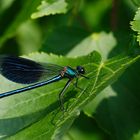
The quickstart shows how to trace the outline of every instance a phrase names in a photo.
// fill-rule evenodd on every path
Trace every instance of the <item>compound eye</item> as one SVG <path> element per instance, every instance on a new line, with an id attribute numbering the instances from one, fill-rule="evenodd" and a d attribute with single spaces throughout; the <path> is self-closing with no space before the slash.
<path id="1" fill-rule="evenodd" d="M 77 66 L 77 69 L 78 73 L 83 74 L 85 74 L 85 70 L 84 67 L 80 66 Z"/>

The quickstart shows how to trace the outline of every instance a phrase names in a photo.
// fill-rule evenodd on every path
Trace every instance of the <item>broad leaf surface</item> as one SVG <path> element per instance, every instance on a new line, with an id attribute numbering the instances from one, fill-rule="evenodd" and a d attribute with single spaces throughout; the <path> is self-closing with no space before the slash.
<path id="1" fill-rule="evenodd" d="M 84 112 L 90 117 L 94 117 L 99 124 L 101 128 L 102 128 L 107 131 L 111 135 L 112 139 L 119 140 L 126 140 L 131 139 L 136 140 L 140 139 L 139 131 L 140 125 L 139 125 L 140 120 L 139 105 L 139 101 L 140 97 L 137 91 L 139 91 L 139 77 L 137 76 L 140 68 L 139 65 L 140 60 L 138 60 L 138 62 L 132 65 L 123 75 L 116 83 L 111 86 L 108 87 L 104 90 L 91 102 L 84 108 Z M 131 22 L 132 28 L 134 30 L 138 32 L 137 40 L 139 41 L 139 18 L 140 16 L 139 9 L 136 14 L 133 22 Z M 130 46 L 135 49 L 137 47 L 135 46 Z M 106 54 L 107 52 L 109 57 L 109 53 L 106 49 Z M 105 54 L 101 52 L 103 51 L 100 51 L 103 56 Z M 104 48 L 100 49 L 105 51 Z"/>
<path id="2" fill-rule="evenodd" d="M 108 55 L 108 54 L 116 44 L 116 40 L 113 35 L 114 34 L 110 33 L 101 32 L 99 33 L 93 33 L 89 36 L 84 39 L 79 43 L 70 51 L 69 52 L 67 55 L 68 56 L 81 56 L 86 55 L 95 50 L 101 53 L 102 55 L 102 60 L 106 60 Z"/>
<path id="3" fill-rule="evenodd" d="M 63 114 L 60 110 L 60 108 L 58 99 L 58 95 L 64 86 L 67 80 L 63 80 L 59 82 L 55 83 L 36 89 L 16 95 L 8 97 L 1 99 L 0 106 L 0 136 L 8 140 L 19 139 L 25 140 L 30 139 L 40 139 L 42 140 L 60 138 L 67 130 L 71 125 L 74 120 L 79 114 L 81 109 L 88 103 L 93 100 L 94 97 L 101 91 L 110 84 L 114 82 L 124 71 L 127 67 L 136 61 L 140 57 L 130 56 L 122 56 L 115 58 L 109 60 L 109 61 L 102 63 L 100 55 L 96 52 L 95 52 L 87 56 L 75 58 L 76 59 L 62 57 L 58 57 L 54 55 L 48 55 L 43 53 L 39 54 L 40 53 L 32 54 L 28 57 L 34 60 L 42 62 L 50 62 L 62 65 L 64 66 L 69 65 L 73 67 L 77 65 L 82 65 L 85 67 L 87 74 L 85 75 L 91 78 L 89 79 L 80 78 L 78 86 L 83 88 L 82 92 L 76 89 L 71 85 L 69 89 L 66 91 L 64 99 L 65 101 L 65 108 L 68 110 Z M 4 86 L 0 85 L 0 89 L 7 90 L 11 89 L 8 81 L 3 78 L 3 82 Z M 16 84 L 14 88 L 17 88 Z"/>
<path id="4" fill-rule="evenodd" d="M 99 125 L 110 134 L 111 134 L 112 139 L 119 140 L 132 140 L 130 139 L 136 140 L 140 139 L 139 133 L 140 123 L 139 101 L 140 97 L 138 91 L 140 90 L 139 83 L 140 81 L 138 75 L 140 68 L 139 66 L 140 60 L 138 60 L 137 63 L 133 64 L 128 70 L 127 69 L 120 79 L 111 86 L 108 87 L 104 90 L 91 102 L 84 108 L 84 112 L 89 116 L 95 118 Z"/>

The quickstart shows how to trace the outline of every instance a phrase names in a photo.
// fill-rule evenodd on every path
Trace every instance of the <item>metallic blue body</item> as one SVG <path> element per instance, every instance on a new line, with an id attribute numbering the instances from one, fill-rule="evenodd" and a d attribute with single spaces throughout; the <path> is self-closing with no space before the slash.
<path id="1" fill-rule="evenodd" d="M 1 98 L 15 94 L 23 92 L 29 90 L 39 87 L 46 85 L 51 83 L 56 82 L 60 80 L 65 77 L 68 78 L 72 79 L 77 76 L 78 73 L 73 69 L 69 67 L 68 66 L 64 75 L 64 77 L 63 77 L 60 75 L 54 77 L 46 81 L 41 82 L 31 85 L 29 85 L 29 86 L 18 89 L 3 93 L 0 94 L 0 98 Z"/>
<path id="2" fill-rule="evenodd" d="M 77 77 L 78 73 L 73 69 L 69 67 L 67 67 L 65 74 L 66 77 L 71 78 Z"/>
<path id="3" fill-rule="evenodd" d="M 49 80 L 34 84 L 35 85 L 32 85 L 22 88 L 7 92 L 3 93 L 0 94 L 0 98 L 8 96 L 19 93 L 29 90 L 39 87 L 46 85 L 53 82 L 56 82 L 62 79 L 62 77 L 63 76 L 60 75 L 56 76 L 52 78 Z"/>

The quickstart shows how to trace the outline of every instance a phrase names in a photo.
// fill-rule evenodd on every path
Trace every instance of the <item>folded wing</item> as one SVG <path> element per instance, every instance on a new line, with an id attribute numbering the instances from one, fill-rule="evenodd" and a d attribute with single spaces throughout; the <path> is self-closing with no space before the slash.
<path id="1" fill-rule="evenodd" d="M 11 56 L 4 55 L 0 56 L 0 74 L 4 76 L 6 78 L 14 82 L 24 84 L 30 84 L 35 83 L 40 81 L 49 79 L 54 76 L 59 75 L 63 67 L 54 64 L 44 63 L 38 63 L 36 62 L 25 58 L 12 56 Z"/>

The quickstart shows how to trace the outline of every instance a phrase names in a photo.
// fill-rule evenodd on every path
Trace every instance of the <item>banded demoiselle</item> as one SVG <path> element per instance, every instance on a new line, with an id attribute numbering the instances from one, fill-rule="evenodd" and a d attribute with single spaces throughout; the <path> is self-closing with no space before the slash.
<path id="1" fill-rule="evenodd" d="M 85 71 L 84 67 L 80 66 L 77 66 L 76 69 L 74 69 L 68 66 L 63 67 L 58 65 L 47 63 L 39 63 L 25 58 L 12 56 L 5 55 L 1 55 L 0 58 L 0 74 L 9 80 L 15 82 L 15 83 L 26 84 L 30 84 L 27 86 L 14 90 L 3 93 L 0 94 L 0 98 L 1 98 L 19 93 L 33 89 L 39 87 L 55 82 L 59 81 L 62 79 L 67 78 L 68 80 L 65 85 L 61 92 L 59 94 L 59 98 L 61 105 L 62 109 L 63 107 L 63 96 L 65 91 L 69 86 L 73 79 L 76 79 L 75 86 L 78 87 L 77 85 L 79 76 L 81 76 L 86 78 L 88 77 L 84 76 L 85 72 Z"/>

